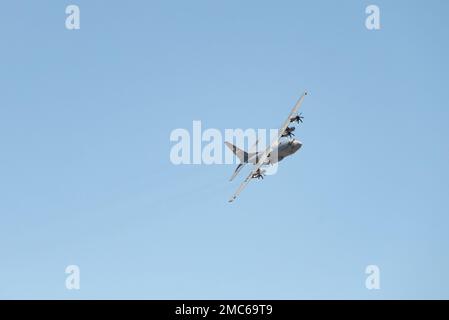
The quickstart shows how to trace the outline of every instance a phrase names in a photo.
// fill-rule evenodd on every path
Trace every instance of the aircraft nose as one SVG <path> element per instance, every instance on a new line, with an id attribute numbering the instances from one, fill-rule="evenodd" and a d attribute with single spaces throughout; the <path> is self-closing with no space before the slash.
<path id="1" fill-rule="evenodd" d="M 295 149 L 298 150 L 302 147 L 302 143 L 300 141 L 296 140 L 294 142 Z"/>

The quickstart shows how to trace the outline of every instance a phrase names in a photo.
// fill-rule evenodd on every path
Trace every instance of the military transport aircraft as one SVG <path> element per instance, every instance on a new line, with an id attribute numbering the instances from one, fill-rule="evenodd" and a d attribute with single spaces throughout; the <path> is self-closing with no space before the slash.
<path id="1" fill-rule="evenodd" d="M 291 111 L 287 119 L 279 130 L 277 138 L 275 139 L 267 149 L 262 152 L 247 153 L 228 142 L 225 143 L 239 159 L 240 163 L 235 170 L 230 180 L 232 181 L 240 171 L 244 165 L 249 163 L 254 165 L 253 169 L 230 199 L 229 202 L 233 202 L 252 179 L 263 179 L 266 170 L 262 170 L 262 166 L 271 165 L 284 159 L 284 158 L 293 154 L 301 148 L 302 144 L 299 140 L 292 138 L 295 127 L 289 125 L 296 123 L 303 122 L 303 117 L 298 111 L 304 98 L 308 92 L 304 92 L 299 99 Z M 282 138 L 291 138 L 287 141 L 281 141 Z"/>

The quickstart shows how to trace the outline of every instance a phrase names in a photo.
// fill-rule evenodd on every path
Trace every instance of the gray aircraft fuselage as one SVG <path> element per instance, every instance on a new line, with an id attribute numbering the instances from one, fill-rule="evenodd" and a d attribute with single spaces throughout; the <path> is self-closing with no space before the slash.
<path id="1" fill-rule="evenodd" d="M 302 146 L 302 143 L 297 139 L 286 142 L 280 142 L 273 150 L 268 157 L 264 164 L 272 164 L 276 163 L 293 154 L 299 150 Z M 264 152 L 259 152 L 248 159 L 248 162 L 251 163 L 256 164 L 258 159 Z"/>

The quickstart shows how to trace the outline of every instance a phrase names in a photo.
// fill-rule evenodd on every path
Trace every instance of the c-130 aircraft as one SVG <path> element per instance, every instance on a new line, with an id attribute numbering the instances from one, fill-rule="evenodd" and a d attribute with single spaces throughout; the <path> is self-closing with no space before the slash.
<path id="1" fill-rule="evenodd" d="M 298 124 L 303 122 L 303 115 L 297 113 L 307 92 L 304 92 L 299 99 L 291 111 L 287 119 L 279 130 L 277 138 L 275 139 L 267 149 L 262 152 L 249 153 L 240 149 L 229 142 L 225 142 L 225 143 L 239 159 L 240 163 L 235 170 L 230 180 L 231 182 L 246 164 L 253 164 L 254 168 L 242 183 L 234 194 L 229 200 L 229 202 L 233 202 L 252 179 L 263 179 L 266 171 L 262 169 L 263 166 L 272 165 L 295 153 L 301 148 L 302 144 L 299 140 L 290 137 L 294 136 L 293 132 L 295 127 L 289 125 L 296 123 Z M 287 141 L 281 141 L 281 139 L 286 137 L 291 138 Z"/>

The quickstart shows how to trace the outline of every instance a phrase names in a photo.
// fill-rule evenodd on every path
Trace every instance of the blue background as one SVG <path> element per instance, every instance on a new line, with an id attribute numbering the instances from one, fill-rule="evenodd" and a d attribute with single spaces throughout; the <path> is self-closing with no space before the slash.
<path id="1" fill-rule="evenodd" d="M 179 298 L 330 299 L 449 298 L 448 115 L 449 33 L 447 1 L 176 1 L 41 1 L 3 1 L 0 13 L 0 90 L 0 298 L 126 298 L 175 299 Z M 281 163 L 278 174 L 258 183 L 251 183 L 234 205 L 226 202 L 241 181 L 227 182 L 234 165 L 173 165 L 170 161 L 170 132 L 176 128 L 191 128 L 193 120 L 201 120 L 204 128 L 278 128 L 302 91 L 310 92 L 303 105 L 305 120 L 296 133 L 304 144 L 299 153 Z M 81 8 L 81 30 L 71 32 L 65 28 L 65 7 L 73 3 Z M 365 8 L 374 3 L 381 9 L 381 31 L 370 31 L 365 28 Z M 81 290 L 65 289 L 65 268 L 72 263 L 81 267 Z M 365 289 L 366 265 L 379 265 L 381 290 Z"/>

